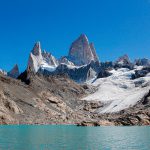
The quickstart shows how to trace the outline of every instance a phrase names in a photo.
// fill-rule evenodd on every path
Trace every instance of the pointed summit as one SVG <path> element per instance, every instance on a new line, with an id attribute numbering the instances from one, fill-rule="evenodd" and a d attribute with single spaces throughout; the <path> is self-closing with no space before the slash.
<path id="1" fill-rule="evenodd" d="M 36 73 L 40 67 L 41 63 L 43 60 L 42 56 L 42 52 L 40 42 L 39 42 L 35 43 L 35 44 L 31 52 L 29 57 L 28 62 L 27 70 L 32 72 Z"/>
<path id="2" fill-rule="evenodd" d="M 47 70 L 52 72 L 53 71 L 54 71 L 59 64 L 57 59 L 50 53 L 45 51 L 42 51 L 41 47 L 40 42 L 37 42 L 34 46 L 32 51 L 31 52 L 28 60 L 27 71 L 27 72 L 31 72 L 35 74 L 36 73 L 40 70 Z"/>
<path id="3" fill-rule="evenodd" d="M 124 55 L 118 58 L 117 62 L 116 60 L 117 63 L 122 65 L 125 64 L 130 64 L 131 63 L 129 58 L 127 54 Z"/>
<path id="4" fill-rule="evenodd" d="M 94 48 L 94 43 L 90 43 L 90 47 L 92 51 L 94 58 L 95 61 L 99 61 L 98 55 L 96 53 L 95 46 Z"/>
<path id="5" fill-rule="evenodd" d="M 85 34 L 81 34 L 79 37 L 79 39 L 83 40 L 83 42 L 85 42 L 89 43 L 87 36 Z"/>
<path id="6" fill-rule="evenodd" d="M 126 54 L 122 56 L 117 59 L 114 63 L 114 67 L 117 68 L 124 68 L 133 69 L 134 67 L 134 65 L 130 60 L 128 56 L 128 54 L 127 56 Z"/>
<path id="7" fill-rule="evenodd" d="M 90 46 L 89 41 L 86 35 L 85 34 L 81 34 L 79 38 L 73 42 L 70 48 L 69 52 L 68 59 L 76 65 L 80 66 L 83 65 L 88 64 L 92 61 L 96 61 L 98 60 L 95 49 L 93 45 Z"/>
<path id="8" fill-rule="evenodd" d="M 8 76 L 12 77 L 13 78 L 17 78 L 19 75 L 19 69 L 17 63 L 12 69 L 12 70 L 8 72 Z"/>
<path id="9" fill-rule="evenodd" d="M 31 51 L 33 55 L 37 56 L 41 55 L 42 51 L 41 53 L 41 46 L 40 42 L 39 42 L 35 43 L 35 44 L 32 51 Z"/>

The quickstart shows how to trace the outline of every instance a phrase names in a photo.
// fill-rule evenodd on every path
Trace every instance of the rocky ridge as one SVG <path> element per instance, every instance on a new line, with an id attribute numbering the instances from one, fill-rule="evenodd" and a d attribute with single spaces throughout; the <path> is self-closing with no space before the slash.
<path id="1" fill-rule="evenodd" d="M 36 72 L 47 75 L 52 75 L 65 74 L 69 76 L 72 79 L 77 82 L 84 82 L 94 77 L 98 74 L 100 66 L 99 60 L 94 47 L 94 44 L 88 42 L 88 38 L 83 34 L 74 42 L 73 43 L 70 49 L 69 54 L 70 55 L 62 57 L 58 60 L 51 54 L 45 51 L 45 49 L 43 52 L 39 41 L 34 46 L 30 54 L 27 67 L 28 66 L 26 70 L 33 71 L 31 72 L 38 73 Z M 81 63 L 81 60 L 85 62 L 81 64 L 74 62 L 76 61 L 80 61 Z"/>
<path id="2" fill-rule="evenodd" d="M 116 125 L 150 125 L 150 111 L 149 106 L 150 96 L 148 91 L 150 91 L 150 60 L 145 58 L 136 60 L 132 63 L 128 56 L 124 55 L 115 61 L 113 62 L 100 62 L 93 43 L 90 43 L 86 35 L 82 34 L 75 42 L 73 42 L 70 48 L 68 56 L 61 57 L 58 61 L 51 53 L 42 50 L 40 42 L 36 43 L 30 53 L 26 70 L 23 73 L 19 74 L 19 69 L 17 65 L 9 72 L 5 73 L 2 69 L 0 72 L 0 101 L 1 105 L 0 110 L 0 124 L 64 124 L 62 123 L 71 124 L 75 124 L 85 126 Z"/>

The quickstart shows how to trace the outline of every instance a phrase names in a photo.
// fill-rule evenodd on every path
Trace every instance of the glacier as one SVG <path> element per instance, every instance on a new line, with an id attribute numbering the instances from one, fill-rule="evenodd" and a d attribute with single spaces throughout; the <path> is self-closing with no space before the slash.
<path id="1" fill-rule="evenodd" d="M 136 67 L 132 70 L 126 69 L 128 68 L 122 68 L 117 70 L 113 70 L 109 71 L 113 74 L 110 76 L 105 78 L 101 78 L 87 83 L 95 87 L 97 87 L 97 91 L 96 92 L 91 94 L 86 97 L 85 97 L 81 100 L 94 101 L 99 101 L 103 103 L 105 107 L 99 108 L 98 112 L 101 113 L 113 113 L 118 112 L 125 109 L 133 106 L 139 101 L 149 92 L 150 88 L 150 74 L 148 74 L 144 77 L 139 78 L 132 80 L 131 77 L 135 72 L 135 70 L 139 70 L 143 68 L 143 66 L 139 66 L 137 67 Z"/>

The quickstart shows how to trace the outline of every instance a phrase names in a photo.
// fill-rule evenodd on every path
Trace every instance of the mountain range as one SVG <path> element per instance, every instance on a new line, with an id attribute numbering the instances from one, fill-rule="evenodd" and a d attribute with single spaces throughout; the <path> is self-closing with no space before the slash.
<path id="1" fill-rule="evenodd" d="M 141 59 L 137 59 L 131 62 L 129 57 L 125 54 L 113 62 L 101 62 L 97 54 L 93 43 L 90 43 L 86 35 L 82 33 L 71 45 L 67 56 L 62 56 L 60 59 L 56 59 L 52 54 L 42 49 L 40 42 L 35 43 L 35 44 L 29 55 L 27 66 L 24 72 L 20 73 L 19 68 L 17 64 L 13 67 L 11 71 L 7 72 L 1 69 L 0 72 L 0 80 L 1 84 L 0 89 L 0 98 L 1 102 L 0 115 L 0 122 L 4 124 L 19 123 L 19 124 L 23 123 L 32 124 L 36 123 L 40 124 L 59 123 L 74 123 L 80 125 L 139 125 L 143 124 L 147 125 L 150 124 L 150 60 L 145 58 Z"/>

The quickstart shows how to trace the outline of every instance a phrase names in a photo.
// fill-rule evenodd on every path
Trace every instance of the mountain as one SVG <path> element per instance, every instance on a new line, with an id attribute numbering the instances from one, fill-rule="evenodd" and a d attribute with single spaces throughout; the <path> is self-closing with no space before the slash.
<path id="1" fill-rule="evenodd" d="M 43 62 L 42 52 L 40 42 L 37 42 L 34 46 L 30 54 L 27 67 L 27 70 L 29 70 L 35 73 L 37 72 L 40 67 L 42 62 Z"/>
<path id="2" fill-rule="evenodd" d="M 0 69 L 0 124 L 22 123 L 33 124 L 69 123 L 81 125 L 150 125 L 150 60 L 145 58 L 136 59 L 133 63 L 127 55 L 120 56 L 116 61 L 106 62 L 100 62 L 93 44 L 88 41 L 86 35 L 82 34 L 76 41 L 72 43 L 68 56 L 64 56 L 59 59 L 57 59 L 50 53 L 44 50 L 42 50 L 40 42 L 36 42 L 30 53 L 27 66 L 27 67 L 23 73 L 19 74 L 19 70 L 17 65 L 14 66 L 12 70 L 7 73 Z"/>
<path id="3" fill-rule="evenodd" d="M 90 43 L 90 47 L 93 55 L 94 56 L 94 60 L 95 62 L 99 62 L 99 60 L 98 56 L 96 52 L 96 50 L 94 46 L 94 43 Z"/>
<path id="4" fill-rule="evenodd" d="M 0 74 L 0 124 L 39 124 L 66 123 L 70 123 L 74 124 L 83 120 L 88 120 L 88 114 L 84 114 L 84 112 L 80 110 L 80 105 L 84 105 L 84 102 L 79 100 L 81 96 L 85 95 L 85 91 L 81 84 L 79 85 L 68 78 L 61 76 L 49 77 L 45 77 L 39 76 L 34 74 L 29 77 L 31 81 L 29 85 L 24 84 L 18 80 Z"/>
<path id="5" fill-rule="evenodd" d="M 19 68 L 17 64 L 12 68 L 12 70 L 7 73 L 7 75 L 13 78 L 17 78 L 18 77 L 20 73 L 19 72 Z"/>
<path id="6" fill-rule="evenodd" d="M 61 57 L 61 59 L 59 61 L 60 64 L 65 64 L 71 66 L 75 66 L 73 62 L 69 61 L 67 57 L 63 56 L 65 57 Z"/>
<path id="7" fill-rule="evenodd" d="M 31 52 L 29 57 L 27 70 L 29 70 L 35 73 L 37 73 L 39 69 L 43 69 L 43 70 L 45 69 L 49 71 L 54 71 L 58 64 L 58 62 L 54 56 L 53 56 L 49 53 L 45 51 L 42 52 L 42 51 L 40 43 L 41 42 L 37 42 L 34 46 L 32 51 Z"/>
<path id="8" fill-rule="evenodd" d="M 136 59 L 134 62 L 135 65 L 140 66 L 150 66 L 150 60 L 145 58 L 141 59 Z"/>
<path id="9" fill-rule="evenodd" d="M 122 56 L 117 59 L 114 63 L 114 67 L 117 68 L 124 68 L 133 69 L 134 65 L 130 60 L 128 56 L 128 54 L 127 56 L 126 54 Z"/>
<path id="10" fill-rule="evenodd" d="M 74 82 L 67 77 L 62 75 L 48 76 L 43 76 L 39 74 L 30 74 L 30 82 L 28 85 L 10 77 L 0 74 L 0 105 L 1 103 L 0 112 L 0 124 L 68 124 L 75 124 L 84 126 L 117 125 L 150 125 L 149 117 L 150 111 L 149 112 L 150 98 L 150 91 L 148 92 L 149 87 L 148 82 L 150 78 L 148 76 L 144 77 L 144 82 L 142 78 L 138 78 L 138 80 L 130 80 L 129 75 L 133 72 L 125 68 L 117 70 L 112 70 L 112 76 L 105 78 L 96 80 L 92 83 L 84 84 L 78 84 Z"/>
<path id="11" fill-rule="evenodd" d="M 5 70 L 1 69 L 0 70 L 0 74 L 7 75 L 7 72 Z"/>
<path id="12" fill-rule="evenodd" d="M 74 41 L 69 52 L 69 55 L 67 56 L 62 57 L 58 60 L 51 54 L 47 52 L 42 50 L 41 47 L 40 42 L 37 42 L 34 46 L 30 54 L 27 67 L 27 72 L 30 71 L 28 72 L 38 73 L 46 75 L 51 75 L 64 74 L 68 76 L 72 79 L 77 82 L 84 82 L 91 79 L 91 78 L 96 76 L 99 71 L 100 65 L 98 57 L 95 50 L 94 45 L 93 43 L 89 43 L 87 38 L 86 35 L 82 34 L 75 42 Z M 75 63 L 79 61 L 80 61 L 81 63 L 81 60 L 85 62 L 81 64 Z M 83 58 L 84 55 L 84 60 Z"/>
<path id="13" fill-rule="evenodd" d="M 132 70 L 130 70 L 127 68 L 121 68 L 117 70 L 113 69 L 114 70 L 109 71 L 110 75 L 106 77 L 108 78 L 99 78 L 91 84 L 94 86 L 97 86 L 98 88 L 97 92 L 94 93 L 84 98 L 84 100 L 88 100 L 101 101 L 105 106 L 98 110 L 101 113 L 111 113 L 120 111 L 135 105 L 138 101 L 141 101 L 144 96 L 149 93 L 150 87 L 150 70 L 142 78 L 140 77 L 134 80 L 132 79 L 132 75 L 136 73 L 137 70 L 142 70 L 139 67 Z"/>
<path id="14" fill-rule="evenodd" d="M 127 56 L 126 54 L 122 56 L 117 59 L 116 63 L 123 65 L 126 65 L 131 63 L 130 58 L 129 60 L 128 54 Z"/>
<path id="15" fill-rule="evenodd" d="M 69 77 L 71 79 L 78 83 L 83 83 L 95 77 L 96 77 L 97 73 L 94 69 L 91 64 L 85 65 L 86 66 L 75 67 L 69 66 L 65 64 L 60 64 L 56 69 L 54 72 L 50 72 L 46 70 L 42 71 L 40 69 L 39 73 L 46 75 L 65 75 Z"/>
<path id="16" fill-rule="evenodd" d="M 99 59 L 96 53 L 96 51 L 93 43 L 89 43 L 88 38 L 85 36 L 87 35 L 82 34 L 71 46 L 70 51 L 69 49 L 69 54 L 66 58 L 65 56 L 58 60 L 51 54 L 45 51 L 42 51 L 41 47 L 40 42 L 37 42 L 34 46 L 31 52 L 29 57 L 27 70 L 33 71 L 35 73 L 39 71 L 40 70 L 45 70 L 51 72 L 55 71 L 58 66 L 62 64 L 64 64 L 68 66 L 68 68 L 73 67 L 77 68 L 77 67 L 90 64 L 92 62 L 98 62 L 99 64 Z"/>
<path id="17" fill-rule="evenodd" d="M 57 59 L 51 54 L 45 51 L 42 52 L 43 61 L 49 65 L 52 66 L 57 67 L 59 63 Z"/>
<path id="18" fill-rule="evenodd" d="M 98 57 L 95 50 L 94 45 L 93 43 L 90 44 L 86 35 L 85 34 L 81 34 L 79 38 L 73 42 L 70 48 L 68 56 L 68 59 L 76 65 L 79 66 L 83 65 L 88 64 L 92 61 L 97 62 L 95 61 L 99 61 Z"/>

